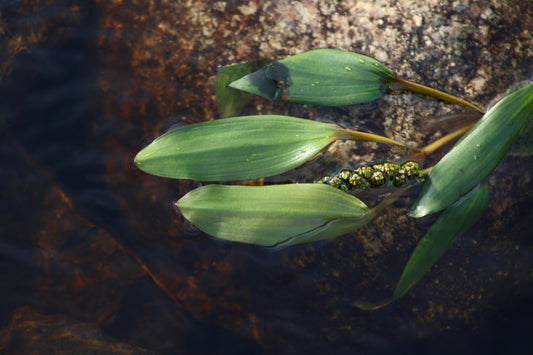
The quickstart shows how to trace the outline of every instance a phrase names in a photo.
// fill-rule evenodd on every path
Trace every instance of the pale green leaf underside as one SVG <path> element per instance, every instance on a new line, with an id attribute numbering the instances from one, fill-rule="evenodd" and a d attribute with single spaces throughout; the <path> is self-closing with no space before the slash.
<path id="1" fill-rule="evenodd" d="M 363 202 L 352 196 L 326 185 L 316 184 L 291 184 L 287 185 L 255 186 L 210 185 L 191 191 L 177 202 L 177 206 L 185 218 L 209 235 L 226 240 L 263 246 L 284 246 L 333 237 L 349 232 L 365 224 L 373 217 L 373 213 Z"/>
<path id="2" fill-rule="evenodd" d="M 231 82 L 228 86 L 232 89 L 259 96 L 275 101 L 281 97 L 282 89 L 281 85 L 276 81 L 268 77 L 266 69 L 268 65 L 237 80 Z"/>
<path id="3" fill-rule="evenodd" d="M 420 241 L 411 256 L 402 274 L 394 294 L 393 299 L 397 299 L 401 297 L 422 278 L 425 273 L 429 270 L 456 239 L 473 225 L 483 214 L 487 206 L 489 198 L 489 192 L 487 186 L 478 186 L 472 191 L 447 208 L 439 217 Z"/>
<path id="4" fill-rule="evenodd" d="M 251 61 L 244 63 L 221 66 L 218 70 L 216 80 L 216 96 L 218 112 L 222 118 L 235 116 L 239 114 L 249 101 L 255 97 L 252 94 L 228 87 L 230 83 L 243 77 L 261 68 L 272 60 L 266 59 L 258 59 L 260 60 Z M 270 85 L 266 89 L 274 90 L 272 86 L 272 80 L 270 80 Z"/>
<path id="5" fill-rule="evenodd" d="M 224 181 L 245 180 L 276 175 L 297 167 L 309 160 L 328 145 L 346 134 L 342 128 L 331 124 L 285 116 L 271 115 L 238 117 L 209 121 L 179 128 L 162 135 L 137 154 L 135 161 L 140 169 L 151 174 L 164 177 L 205 181 Z"/>
<path id="6" fill-rule="evenodd" d="M 495 105 L 432 169 L 426 182 L 421 196 L 411 209 L 412 216 L 421 217 L 444 209 L 473 188 L 491 173 L 505 155 L 518 134 L 528 121 L 533 110 L 533 83 L 507 96 Z"/>

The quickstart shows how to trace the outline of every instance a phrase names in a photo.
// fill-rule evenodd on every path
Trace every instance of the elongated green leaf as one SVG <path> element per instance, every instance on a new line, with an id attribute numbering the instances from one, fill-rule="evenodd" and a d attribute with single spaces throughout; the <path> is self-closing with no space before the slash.
<path id="1" fill-rule="evenodd" d="M 224 118 L 238 115 L 250 100 L 255 97 L 251 94 L 259 95 L 255 92 L 250 93 L 228 87 L 228 85 L 232 82 L 260 69 L 273 60 L 268 59 L 261 59 L 243 63 L 219 67 L 217 74 L 216 93 L 217 105 L 220 116 Z M 255 82 L 257 88 L 261 89 L 265 92 L 270 91 L 273 96 L 276 91 L 276 82 L 270 79 L 266 79 L 263 83 L 259 82 Z"/>
<path id="2" fill-rule="evenodd" d="M 483 214 L 487 206 L 489 199 L 489 192 L 486 185 L 479 187 L 479 186 L 450 206 L 443 212 L 420 241 L 411 256 L 402 274 L 394 294 L 393 299 L 397 299 L 401 297 L 422 278 L 425 273 L 429 270 L 456 239 L 473 225 Z"/>
<path id="3" fill-rule="evenodd" d="M 421 196 L 411 209 L 412 216 L 421 217 L 444 209 L 466 193 L 488 176 L 499 163 L 506 153 L 518 134 L 528 121 L 533 110 L 533 83 L 507 96 L 495 105 L 432 169 L 427 179 Z"/>
<path id="4" fill-rule="evenodd" d="M 261 74 L 251 74 L 230 84 L 234 88 L 260 95 L 272 100 L 274 95 L 266 94 L 261 90 L 254 89 L 254 81 L 264 82 L 271 79 L 287 85 L 288 101 L 292 103 L 325 106 L 334 106 L 349 105 L 367 102 L 377 99 L 384 95 L 387 89 L 387 82 L 394 78 L 393 74 L 375 59 L 356 53 L 330 49 L 319 49 L 306 52 L 271 63 L 261 70 Z"/>
<path id="5" fill-rule="evenodd" d="M 226 181 L 251 179 L 279 174 L 299 166 L 314 156 L 322 149 L 337 139 L 344 132 L 339 126 L 286 116 L 266 115 L 264 116 L 246 116 L 209 121 L 182 127 L 164 134 L 138 153 L 134 161 L 140 169 L 151 174 L 166 177 L 204 181 Z"/>
<path id="6" fill-rule="evenodd" d="M 488 203 L 489 195 L 488 189 L 486 185 L 482 186 L 478 186 L 471 191 L 445 210 L 420 241 L 411 256 L 401 276 L 393 296 L 384 300 L 376 302 L 371 302 L 361 299 L 356 300 L 351 303 L 362 310 L 375 310 L 388 305 L 394 301 L 400 298 L 412 288 L 435 263 L 456 239 L 478 221 L 484 212 Z"/>
<path id="7" fill-rule="evenodd" d="M 350 130 L 331 124 L 285 116 L 271 115 L 238 117 L 209 121 L 184 127 L 168 132 L 155 140 L 136 155 L 135 162 L 141 170 L 157 176 L 204 181 L 226 181 L 251 179 L 279 174 L 300 166 L 337 139 L 371 140 L 391 144 L 404 145 L 384 137 Z"/>
<path id="8" fill-rule="evenodd" d="M 352 196 L 327 185 L 313 184 L 291 184 L 287 185 L 253 186 L 210 185 L 191 191 L 176 203 L 184 217 L 206 233 L 218 238 L 263 246 L 284 246 L 333 237 L 349 232 L 369 222 L 374 214 L 363 202 Z"/>

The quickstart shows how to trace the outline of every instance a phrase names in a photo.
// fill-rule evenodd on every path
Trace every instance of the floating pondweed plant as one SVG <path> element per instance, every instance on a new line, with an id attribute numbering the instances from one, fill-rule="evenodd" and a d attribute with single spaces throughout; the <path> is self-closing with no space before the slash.
<path id="1" fill-rule="evenodd" d="M 363 103 L 378 99 L 394 88 L 403 88 L 418 93 L 430 96 L 455 104 L 461 105 L 482 112 L 481 108 L 469 102 L 438 90 L 397 77 L 382 64 L 375 59 L 356 53 L 330 49 L 316 49 L 283 59 L 270 62 L 258 70 L 230 83 L 229 87 L 273 100 L 279 99 L 285 94 L 289 103 L 323 106 L 339 106 Z"/>
<path id="2" fill-rule="evenodd" d="M 334 176 L 321 178 L 318 183 L 327 184 L 345 191 L 367 188 L 373 188 L 388 187 L 392 186 L 399 187 L 411 182 L 419 182 L 425 180 L 426 174 L 420 167 L 420 163 L 413 161 L 408 161 L 402 164 L 398 164 L 391 162 L 384 162 L 373 164 L 364 165 L 353 170 L 343 170 Z"/>
<path id="3" fill-rule="evenodd" d="M 337 140 L 359 140 L 398 145 L 412 150 L 402 164 L 385 161 L 364 165 L 352 170 L 344 170 L 319 180 L 317 184 L 290 184 L 265 186 L 207 185 L 187 193 L 176 204 L 183 216 L 209 235 L 226 240 L 268 247 L 282 247 L 325 239 L 348 233 L 367 224 L 411 185 L 424 181 L 424 189 L 410 211 L 413 218 L 443 211 L 421 240 L 408 261 L 392 298 L 375 304 L 357 300 L 353 304 L 363 309 L 376 309 L 398 299 L 416 284 L 453 242 L 482 216 L 489 199 L 488 188 L 481 184 L 498 164 L 533 113 L 533 84 L 529 83 L 511 92 L 487 112 L 477 124 L 461 127 L 421 149 L 380 136 L 344 128 L 334 124 L 277 115 L 231 117 L 186 126 L 166 133 L 138 153 L 134 161 L 140 169 L 151 174 L 165 177 L 203 181 L 238 181 L 272 176 L 294 169 L 314 157 Z M 254 94 L 273 100 L 283 97 L 291 103 L 329 106 L 357 104 L 377 99 L 393 88 L 401 87 L 483 112 L 479 107 L 449 94 L 398 78 L 376 60 L 354 53 L 326 49 L 310 51 L 280 60 L 262 60 L 220 68 L 217 80 L 217 100 L 221 116 L 237 115 Z M 347 191 L 363 188 L 378 188 L 384 186 L 397 187 L 391 195 L 372 208 Z M 463 135 L 462 139 L 434 166 L 421 169 L 427 155 Z"/>

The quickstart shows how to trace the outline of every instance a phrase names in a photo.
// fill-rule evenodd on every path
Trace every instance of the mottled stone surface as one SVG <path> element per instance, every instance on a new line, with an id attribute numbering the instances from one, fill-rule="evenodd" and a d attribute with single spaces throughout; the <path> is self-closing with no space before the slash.
<path id="1" fill-rule="evenodd" d="M 0 6 L 0 83 L 3 94 L 0 118 L 2 149 L 13 169 L 0 171 L 9 207 L 2 214 L 2 245 L 9 245 L 2 288 L 13 291 L 1 310 L 0 349 L 16 349 L 34 329 L 19 316 L 45 324 L 68 324 L 105 343 L 115 353 L 134 351 L 229 353 L 332 353 L 500 351 L 527 344 L 533 265 L 533 246 L 530 239 L 532 157 L 507 156 L 488 180 L 492 197 L 487 211 L 477 225 L 456 242 L 424 279 L 405 298 L 374 312 L 363 312 L 352 305 L 355 299 L 375 301 L 390 297 L 408 256 L 433 220 L 411 220 L 407 211 L 419 191 L 415 189 L 363 229 L 337 239 L 275 251 L 215 240 L 198 231 L 171 208 L 173 201 L 199 185 L 195 182 L 161 179 L 139 172 L 131 162 L 138 149 L 172 126 L 217 118 L 215 84 L 217 66 L 265 57 L 279 58 L 316 48 L 335 48 L 363 53 L 379 60 L 398 76 L 449 92 L 485 107 L 514 84 L 531 77 L 533 70 L 533 10 L 527 1 L 361 1 L 237 1 L 74 1 L 26 1 Z M 419 145 L 425 145 L 474 117 L 470 111 L 414 94 L 391 95 L 365 105 L 337 108 L 304 107 L 255 99 L 243 114 L 278 113 L 335 122 Z M 405 150 L 366 143 L 339 142 L 323 157 L 272 181 L 309 181 L 339 169 L 378 159 L 396 159 L 406 155 Z M 359 197 L 374 204 L 377 196 L 364 194 Z M 79 61 L 74 73 L 62 66 Z M 45 343 L 46 335 L 39 334 L 37 345 Z M 84 345 L 66 340 L 67 347 Z M 76 84 L 90 89 L 78 93 Z M 59 77 L 62 85 L 51 85 Z"/>

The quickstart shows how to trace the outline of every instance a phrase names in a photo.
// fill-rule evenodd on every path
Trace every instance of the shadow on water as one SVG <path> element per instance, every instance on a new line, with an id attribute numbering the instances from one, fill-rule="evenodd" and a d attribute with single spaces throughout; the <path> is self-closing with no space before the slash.
<path id="1" fill-rule="evenodd" d="M 527 344 L 531 307 L 527 297 L 533 293 L 528 273 L 519 264 L 529 265 L 531 243 L 521 230 L 514 230 L 525 251 L 511 264 L 502 262 L 509 254 L 497 253 L 498 243 L 477 249 L 471 246 L 489 227 L 481 227 L 468 235 L 450 258 L 428 276 L 450 287 L 446 292 L 432 281 L 420 286 L 403 300 L 377 312 L 363 312 L 350 305 L 356 297 L 391 293 L 403 264 L 421 232 L 412 222 L 378 226 L 331 241 L 291 248 L 278 252 L 215 240 L 199 232 L 172 209 L 171 203 L 198 185 L 194 182 L 171 181 L 142 174 L 131 164 L 135 153 L 174 121 L 197 120 L 203 92 L 192 98 L 189 106 L 166 104 L 165 88 L 177 95 L 196 84 L 180 78 L 161 84 L 155 81 L 174 73 L 160 73 L 151 87 L 142 81 L 133 62 L 139 58 L 132 48 L 145 32 L 142 28 L 123 28 L 105 23 L 128 16 L 127 7 L 110 15 L 102 12 L 109 8 L 96 1 L 5 1 L 1 6 L 0 154 L 3 158 L 0 215 L 0 350 L 10 353 L 215 353 L 223 354 L 290 353 L 401 353 L 498 352 L 520 353 Z M 373 235 L 388 227 L 394 232 L 402 231 L 405 242 L 397 250 Z M 517 272 L 516 279 L 498 278 L 498 270 L 491 269 L 492 259 L 501 262 L 507 273 Z M 486 269 L 452 273 L 461 259 L 469 259 L 471 269 L 483 265 Z M 488 300 L 480 299 L 476 288 L 487 280 L 494 289 L 487 293 Z M 403 222 L 409 204 L 401 205 L 390 217 Z M 148 74 L 157 73 L 156 65 L 147 59 Z M 194 60 L 182 61 L 194 68 Z M 480 223 L 490 224 L 488 217 Z"/>

